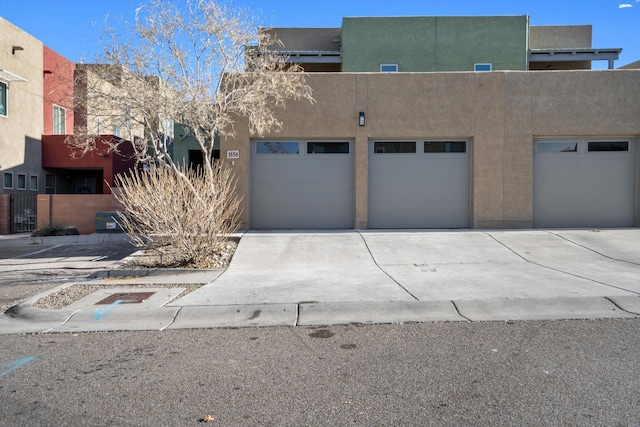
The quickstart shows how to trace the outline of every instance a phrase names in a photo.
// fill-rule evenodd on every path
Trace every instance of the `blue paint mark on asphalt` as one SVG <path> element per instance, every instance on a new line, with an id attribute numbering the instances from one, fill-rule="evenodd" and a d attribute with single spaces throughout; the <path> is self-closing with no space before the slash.
<path id="1" fill-rule="evenodd" d="M 111 304 L 107 307 L 103 309 L 96 309 L 96 314 L 94 318 L 94 322 L 100 320 L 103 315 L 108 312 L 112 310 L 119 304 L 123 302 L 122 300 L 117 300 Z"/>
<path id="2" fill-rule="evenodd" d="M 34 356 L 31 356 L 9 362 L 2 364 L 1 366 L 6 369 L 0 373 L 0 377 L 2 377 L 30 362 L 31 362 L 37 358 Z"/>

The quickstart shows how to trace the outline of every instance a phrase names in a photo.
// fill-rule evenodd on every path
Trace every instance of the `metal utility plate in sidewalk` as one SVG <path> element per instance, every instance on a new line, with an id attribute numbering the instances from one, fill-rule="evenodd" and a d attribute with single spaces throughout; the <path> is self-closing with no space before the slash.
<path id="1" fill-rule="evenodd" d="M 115 293 L 95 303 L 95 305 L 99 305 L 103 304 L 107 305 L 112 304 L 116 302 L 123 304 L 138 304 L 142 303 L 151 297 L 156 292 L 128 292 L 124 293 Z"/>
<path id="2" fill-rule="evenodd" d="M 162 307 L 186 289 L 187 288 L 165 288 L 161 287 L 155 288 L 145 288 L 144 292 L 140 292 L 140 288 L 125 287 L 119 288 L 107 287 L 109 288 L 100 289 L 68 306 L 67 309 L 80 309 L 94 306 L 109 305 L 119 301 L 119 304 L 127 304 L 137 307 Z"/>

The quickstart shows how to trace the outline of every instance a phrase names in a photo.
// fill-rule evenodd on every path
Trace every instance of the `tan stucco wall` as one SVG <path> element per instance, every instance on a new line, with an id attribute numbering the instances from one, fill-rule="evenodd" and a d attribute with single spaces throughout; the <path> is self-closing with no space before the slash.
<path id="1" fill-rule="evenodd" d="M 472 205 L 471 226 L 475 228 L 519 228 L 532 226 L 533 174 L 533 138 L 543 136 L 591 135 L 596 136 L 640 136 L 640 70 L 608 70 L 602 71 L 507 72 L 475 73 L 409 73 L 387 74 L 374 73 L 308 74 L 307 81 L 314 88 L 315 106 L 305 102 L 292 102 L 277 115 L 286 123 L 282 132 L 264 137 L 293 138 L 347 138 L 355 141 L 355 228 L 367 228 L 367 145 L 370 138 L 432 138 L 463 137 L 472 139 Z M 242 155 L 232 166 L 238 178 L 238 191 L 243 195 L 245 204 L 243 219 L 245 228 L 249 225 L 250 134 L 241 131 L 234 141 L 221 141 L 221 158 L 226 157 L 226 150 L 239 149 Z M 366 127 L 357 126 L 358 111 L 365 111 Z"/>
<path id="2" fill-rule="evenodd" d="M 4 190 L 9 193 L 14 193 L 18 173 L 25 173 L 29 181 L 29 175 L 39 175 L 40 186 L 44 187 L 41 174 L 41 164 L 40 143 L 43 132 L 43 46 L 41 42 L 27 33 L 0 17 L 0 69 L 10 72 L 27 80 L 26 82 L 8 82 L 8 116 L 0 116 L 0 172 L 14 172 L 14 190 Z M 14 52 L 14 46 L 23 48 Z M 0 184 L 0 193 L 4 191 Z"/>
<path id="3" fill-rule="evenodd" d="M 297 50 L 304 51 L 316 50 L 321 51 L 340 51 L 340 43 L 333 42 L 340 37 L 341 32 L 341 28 L 308 28 L 282 27 L 280 28 L 261 28 L 260 31 L 270 35 L 278 40 L 284 45 L 284 50 L 293 51 Z M 274 50 L 282 50 L 283 46 L 273 46 Z"/>

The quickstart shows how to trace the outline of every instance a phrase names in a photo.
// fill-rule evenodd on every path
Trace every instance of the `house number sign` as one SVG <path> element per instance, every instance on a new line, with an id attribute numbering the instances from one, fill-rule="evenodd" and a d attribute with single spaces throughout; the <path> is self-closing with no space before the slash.
<path id="1" fill-rule="evenodd" d="M 239 150 L 228 150 L 227 153 L 227 159 L 239 159 L 240 157 L 240 155 Z"/>

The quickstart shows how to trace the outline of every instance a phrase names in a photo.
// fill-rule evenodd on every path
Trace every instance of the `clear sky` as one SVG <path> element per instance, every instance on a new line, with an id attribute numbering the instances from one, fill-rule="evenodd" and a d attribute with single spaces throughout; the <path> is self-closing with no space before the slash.
<path id="1" fill-rule="evenodd" d="M 237 6 L 253 10 L 258 17 L 257 24 L 261 26 L 292 27 L 340 27 L 343 16 L 437 16 L 530 15 L 530 25 L 578 25 L 591 24 L 593 28 L 593 48 L 623 48 L 620 58 L 615 64 L 616 68 L 640 59 L 640 0 L 232 0 Z M 106 18 L 112 23 L 118 18 L 132 19 L 136 9 L 144 0 L 0 0 L 0 16 L 39 39 L 47 46 L 74 62 L 84 61 L 90 62 L 98 51 L 98 38 Z M 606 68 L 606 61 L 593 62 L 593 68 Z"/>

